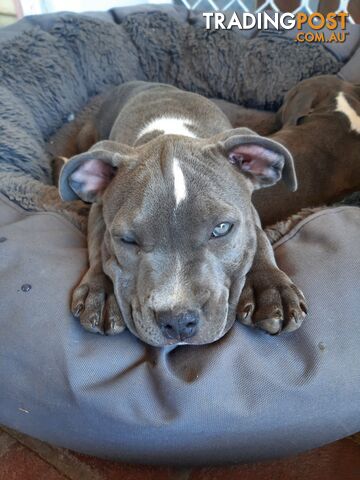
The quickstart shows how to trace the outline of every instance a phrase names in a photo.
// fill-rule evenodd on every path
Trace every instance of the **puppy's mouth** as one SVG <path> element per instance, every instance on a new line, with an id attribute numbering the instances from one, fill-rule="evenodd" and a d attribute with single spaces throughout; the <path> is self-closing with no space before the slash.
<path id="1" fill-rule="evenodd" d="M 221 309 L 217 312 L 216 316 L 211 314 L 214 309 L 209 306 L 201 313 L 198 328 L 195 334 L 186 338 L 170 338 L 166 337 L 158 324 L 154 313 L 148 308 L 142 309 L 136 300 L 128 304 L 127 311 L 123 313 L 125 323 L 130 332 L 145 343 L 155 347 L 159 347 L 189 345 L 203 345 L 212 343 L 218 340 L 226 334 L 233 324 L 235 320 L 235 314 L 231 310 L 228 303 L 224 303 Z"/>

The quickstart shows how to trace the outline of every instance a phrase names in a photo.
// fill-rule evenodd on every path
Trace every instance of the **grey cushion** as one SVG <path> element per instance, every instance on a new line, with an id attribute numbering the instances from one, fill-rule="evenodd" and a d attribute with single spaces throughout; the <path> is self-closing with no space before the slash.
<path id="1" fill-rule="evenodd" d="M 157 349 L 144 345 L 128 332 L 112 338 L 86 333 L 69 313 L 70 291 L 86 267 L 85 237 L 58 214 L 25 212 L 3 197 L 0 201 L 0 237 L 7 238 L 0 243 L 0 290 L 1 306 L 0 329 L 0 422 L 49 442 L 84 452 L 133 462 L 189 464 L 248 461 L 292 454 L 352 434 L 360 429 L 360 356 L 359 352 L 360 208 L 346 206 L 325 210 L 307 218 L 275 246 L 276 256 L 280 266 L 291 275 L 308 297 L 310 314 L 302 326 L 296 333 L 273 337 L 238 324 L 221 340 L 209 346 Z"/>

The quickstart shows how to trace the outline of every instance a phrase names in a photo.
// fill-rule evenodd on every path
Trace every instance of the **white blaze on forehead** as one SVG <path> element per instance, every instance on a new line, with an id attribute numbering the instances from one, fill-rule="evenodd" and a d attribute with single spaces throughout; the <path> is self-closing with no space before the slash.
<path id="1" fill-rule="evenodd" d="M 193 123 L 188 119 L 181 118 L 177 117 L 163 116 L 154 119 L 141 130 L 138 136 L 138 138 L 144 135 L 153 131 L 162 131 L 165 135 L 173 134 L 185 136 L 194 138 L 197 136 L 190 131 L 188 127 Z"/>
<path id="2" fill-rule="evenodd" d="M 180 166 L 178 159 L 174 158 L 173 161 L 173 172 L 174 190 L 174 194 L 176 202 L 176 207 L 186 198 L 187 194 L 185 179 L 184 175 Z"/>
<path id="3" fill-rule="evenodd" d="M 346 115 L 350 123 L 350 129 L 355 131 L 360 134 L 360 117 L 357 113 L 348 102 L 343 92 L 339 92 L 336 98 L 337 104 L 336 111 L 340 112 Z"/>

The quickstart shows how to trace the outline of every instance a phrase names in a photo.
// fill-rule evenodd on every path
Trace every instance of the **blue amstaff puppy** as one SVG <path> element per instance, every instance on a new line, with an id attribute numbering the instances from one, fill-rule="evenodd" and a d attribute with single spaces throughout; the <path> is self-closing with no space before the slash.
<path id="1" fill-rule="evenodd" d="M 215 104 L 199 95 L 182 91 L 172 86 L 135 81 L 114 88 L 104 102 L 94 124 L 84 126 L 82 136 L 99 141 L 86 152 L 72 157 L 61 170 L 59 186 L 62 198 L 66 200 L 79 199 L 92 203 L 88 227 L 89 269 L 73 293 L 72 311 L 88 331 L 110 334 L 120 333 L 126 328 L 143 341 L 157 347 L 174 344 L 206 344 L 218 340 L 230 329 L 237 316 L 242 323 L 276 334 L 298 329 L 306 315 L 305 297 L 285 273 L 277 267 L 271 246 L 261 227 L 257 213 L 251 202 L 253 190 L 273 185 L 282 178 L 291 190 L 297 189 L 293 160 L 288 150 L 278 142 L 258 135 L 246 128 L 232 129 L 229 120 Z"/>

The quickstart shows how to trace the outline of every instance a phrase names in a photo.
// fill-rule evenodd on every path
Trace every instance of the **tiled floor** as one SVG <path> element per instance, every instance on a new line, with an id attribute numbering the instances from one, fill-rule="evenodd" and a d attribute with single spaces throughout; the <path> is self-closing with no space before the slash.
<path id="1" fill-rule="evenodd" d="M 78 454 L 64 449 L 59 449 L 8 429 L 0 428 L 0 480 L 141 480 L 284 480 L 360 480 L 360 445 L 349 439 L 345 439 L 307 453 L 283 460 L 271 462 L 230 467 L 212 468 L 179 469 L 160 467 L 137 466 L 102 460 L 96 458 Z"/>

